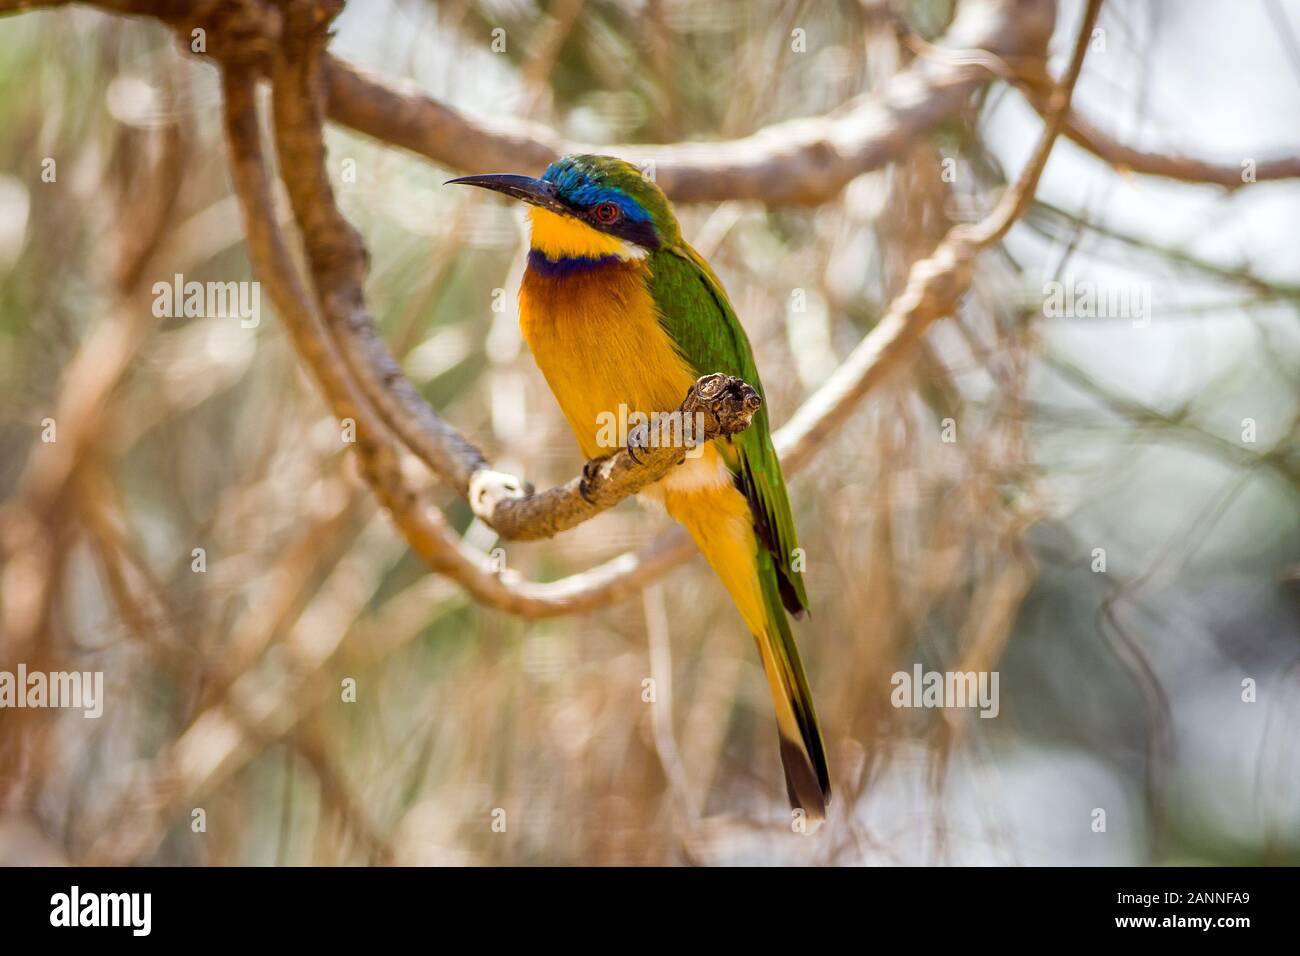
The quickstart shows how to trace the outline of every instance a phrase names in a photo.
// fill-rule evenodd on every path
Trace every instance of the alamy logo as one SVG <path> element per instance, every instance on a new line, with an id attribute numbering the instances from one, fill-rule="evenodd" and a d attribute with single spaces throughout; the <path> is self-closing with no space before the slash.
<path id="1" fill-rule="evenodd" d="M 898 671 L 891 677 L 891 704 L 897 708 L 980 708 L 980 718 L 994 718 L 1000 711 L 999 694 L 999 671 L 940 672 L 936 671 L 923 672 L 920 663 L 914 665 L 912 672 Z"/>
<path id="2" fill-rule="evenodd" d="M 1087 280 L 1068 282 L 1048 281 L 1043 285 L 1043 316 L 1050 318 L 1082 318 L 1131 319 L 1135 327 L 1144 327 L 1151 322 L 1152 283 L 1142 282 L 1103 285 Z"/>
<path id="3" fill-rule="evenodd" d="M 260 322 L 260 284 L 256 282 L 186 282 L 182 274 L 176 274 L 172 283 L 162 281 L 154 283 L 151 290 L 154 295 L 152 314 L 158 318 L 238 318 L 242 328 L 256 328 Z"/>
<path id="4" fill-rule="evenodd" d="M 59 708 L 82 709 L 86 718 L 99 718 L 103 712 L 104 672 L 54 672 L 28 671 L 25 664 L 20 663 L 16 672 L 0 671 L 0 708 Z"/>
<path id="5" fill-rule="evenodd" d="M 68 893 L 56 893 L 51 898 L 50 925 L 56 927 L 131 927 L 134 936 L 148 936 L 151 931 L 151 893 L 81 893 L 78 885 L 73 885 Z"/>

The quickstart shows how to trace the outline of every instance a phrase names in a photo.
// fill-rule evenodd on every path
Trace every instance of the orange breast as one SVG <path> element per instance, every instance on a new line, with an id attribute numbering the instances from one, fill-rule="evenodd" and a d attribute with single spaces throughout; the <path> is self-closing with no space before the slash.
<path id="1" fill-rule="evenodd" d="M 694 379 L 658 322 L 646 284 L 646 267 L 641 261 L 613 262 L 560 277 L 547 277 L 531 269 L 526 271 L 520 293 L 521 331 L 587 458 L 618 450 L 598 445 L 597 436 L 613 416 L 674 410 Z"/>

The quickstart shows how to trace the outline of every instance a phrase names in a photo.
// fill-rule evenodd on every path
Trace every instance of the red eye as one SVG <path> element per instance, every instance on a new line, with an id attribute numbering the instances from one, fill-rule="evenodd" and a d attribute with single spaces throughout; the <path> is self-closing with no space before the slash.
<path id="1" fill-rule="evenodd" d="M 594 214 L 597 221 L 603 224 L 612 224 L 620 217 L 621 213 L 617 205 L 612 202 L 602 202 L 595 207 Z"/>

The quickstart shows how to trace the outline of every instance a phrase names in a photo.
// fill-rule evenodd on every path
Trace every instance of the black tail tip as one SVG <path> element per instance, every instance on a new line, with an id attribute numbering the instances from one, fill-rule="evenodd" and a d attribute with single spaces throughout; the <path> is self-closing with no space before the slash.
<path id="1" fill-rule="evenodd" d="M 788 797 L 793 811 L 803 811 L 805 821 L 815 824 L 823 822 L 832 796 L 824 759 L 815 769 L 811 759 L 802 746 L 779 734 L 781 757 L 785 774 Z"/>

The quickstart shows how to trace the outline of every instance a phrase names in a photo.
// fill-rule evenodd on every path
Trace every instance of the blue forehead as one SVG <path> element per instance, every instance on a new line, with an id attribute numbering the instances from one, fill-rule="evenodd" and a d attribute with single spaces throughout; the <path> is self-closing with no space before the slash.
<path id="1" fill-rule="evenodd" d="M 580 206 L 590 206 L 603 202 L 612 202 L 620 208 L 625 218 L 632 221 L 648 221 L 650 216 L 635 199 L 619 188 L 594 181 L 588 169 L 575 164 L 558 161 L 549 165 L 541 178 L 555 185 L 560 195 L 570 202 Z"/>

